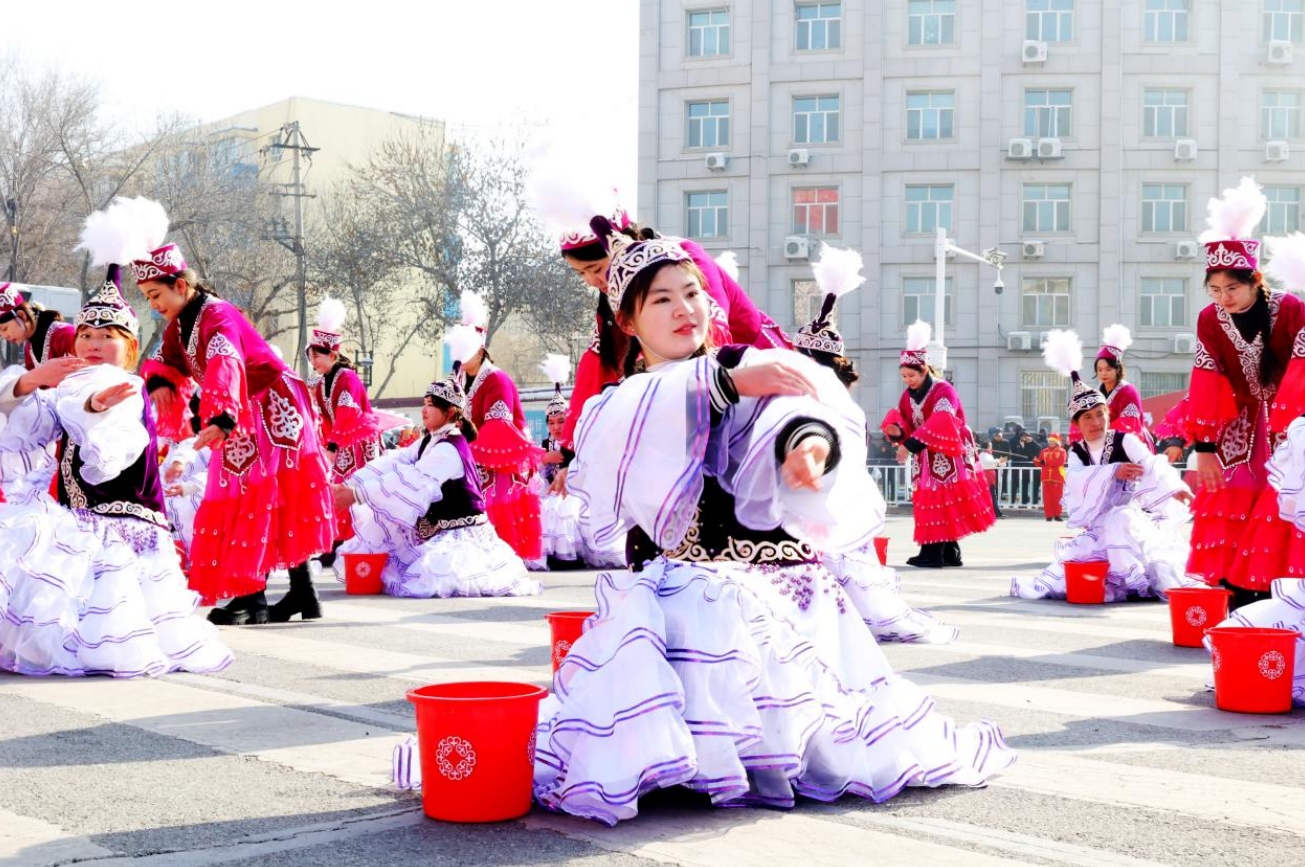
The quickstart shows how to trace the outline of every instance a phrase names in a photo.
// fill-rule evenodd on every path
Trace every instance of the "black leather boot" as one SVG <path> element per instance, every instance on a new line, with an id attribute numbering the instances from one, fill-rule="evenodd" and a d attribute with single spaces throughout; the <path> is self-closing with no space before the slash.
<path id="1" fill-rule="evenodd" d="M 305 562 L 289 569 L 290 589 L 283 598 L 271 606 L 268 613 L 270 622 L 278 623 L 287 622 L 296 614 L 300 614 L 302 621 L 322 618 L 322 611 L 320 602 L 311 578 L 307 563 Z"/>
<path id="2" fill-rule="evenodd" d="M 942 553 L 943 565 L 946 567 L 959 567 L 963 566 L 960 548 L 957 541 L 951 541 L 942 543 L 943 548 Z"/>
<path id="3" fill-rule="evenodd" d="M 269 610 L 264 591 L 233 598 L 225 607 L 215 607 L 207 615 L 208 621 L 216 625 L 226 625 L 235 626 L 267 623 L 269 619 Z"/>
<path id="4" fill-rule="evenodd" d="M 922 545 L 919 554 L 906 560 L 908 565 L 920 568 L 944 568 L 943 547 L 944 543 L 927 543 Z"/>

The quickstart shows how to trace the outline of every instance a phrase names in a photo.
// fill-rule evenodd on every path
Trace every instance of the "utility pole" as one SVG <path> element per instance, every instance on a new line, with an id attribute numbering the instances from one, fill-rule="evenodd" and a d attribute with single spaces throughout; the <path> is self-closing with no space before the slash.
<path id="1" fill-rule="evenodd" d="M 10 197 L 5 200 L 5 207 L 6 217 L 10 232 L 11 252 L 8 274 L 8 282 L 15 282 L 17 274 L 17 261 L 19 248 L 18 203 L 15 198 Z"/>
<path id="2" fill-rule="evenodd" d="M 303 199 L 315 197 L 304 192 L 301 159 L 306 154 L 311 163 L 311 155 L 321 149 L 309 146 L 301 131 L 298 120 L 284 124 L 281 130 L 280 140 L 263 149 L 265 154 L 268 150 L 290 150 L 292 154 L 292 183 L 275 185 L 280 189 L 275 195 L 294 198 L 294 227 L 292 235 L 284 219 L 275 220 L 268 233 L 267 237 L 280 243 L 296 256 L 296 282 L 298 294 L 298 345 L 296 353 L 298 371 L 306 379 L 308 375 L 307 355 L 303 350 L 307 343 L 307 322 L 305 250 L 303 242 Z"/>

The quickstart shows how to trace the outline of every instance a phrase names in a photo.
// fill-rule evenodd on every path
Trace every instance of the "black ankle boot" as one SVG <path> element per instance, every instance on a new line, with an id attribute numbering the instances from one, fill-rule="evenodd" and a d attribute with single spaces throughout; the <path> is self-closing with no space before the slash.
<path id="1" fill-rule="evenodd" d="M 306 562 L 289 569 L 290 589 L 283 598 L 271 606 L 268 612 L 268 620 L 275 623 L 288 622 L 295 614 L 299 614 L 302 620 L 319 619 L 322 615 L 321 606 Z"/>
<path id="2" fill-rule="evenodd" d="M 944 567 L 959 567 L 963 566 L 959 544 L 955 541 L 951 541 L 942 543 L 942 558 Z"/>
<path id="3" fill-rule="evenodd" d="M 267 623 L 269 619 L 269 608 L 267 604 L 264 591 L 233 598 L 226 606 L 213 608 L 207 615 L 208 621 L 216 625 L 228 625 L 235 626 Z"/>
<path id="4" fill-rule="evenodd" d="M 1241 607 L 1271 598 L 1271 591 L 1256 591 L 1231 584 L 1227 579 L 1223 579 L 1220 583 L 1223 587 L 1231 591 L 1232 595 L 1229 599 L 1229 611 L 1231 612 Z"/>
<path id="5" fill-rule="evenodd" d="M 908 565 L 920 568 L 944 568 L 943 547 L 944 543 L 927 543 L 922 545 L 919 554 L 906 560 Z"/>

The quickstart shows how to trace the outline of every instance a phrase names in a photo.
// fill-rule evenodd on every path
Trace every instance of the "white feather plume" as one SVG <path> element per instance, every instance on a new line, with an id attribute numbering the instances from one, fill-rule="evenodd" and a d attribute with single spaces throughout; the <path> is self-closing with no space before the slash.
<path id="1" fill-rule="evenodd" d="M 483 345 L 482 337 L 472 326 L 460 324 L 450 327 L 444 335 L 443 341 L 449 348 L 452 360 L 459 363 L 464 363 L 471 359 Z"/>
<path id="2" fill-rule="evenodd" d="M 77 249 L 89 251 L 94 266 L 114 264 L 124 265 L 136 260 L 147 258 L 149 253 L 162 244 L 168 228 L 168 220 L 161 204 L 142 198 L 131 199 L 119 197 L 106 208 L 87 217 Z"/>
<path id="3" fill-rule="evenodd" d="M 1133 340 L 1130 330 L 1122 324 L 1112 324 L 1103 329 L 1102 345 L 1113 347 L 1121 351 L 1126 351 L 1132 344 Z"/>
<path id="4" fill-rule="evenodd" d="M 715 257 L 715 261 L 724 273 L 737 283 L 740 275 L 740 267 L 736 254 L 732 251 L 728 250 Z"/>
<path id="5" fill-rule="evenodd" d="M 932 328 L 930 324 L 922 320 L 918 320 L 907 328 L 906 349 L 910 351 L 917 351 L 927 348 L 932 335 Z"/>
<path id="6" fill-rule="evenodd" d="M 590 220 L 596 215 L 611 216 L 618 207 L 618 196 L 614 187 L 600 179 L 602 172 L 596 169 L 590 154 L 586 154 L 584 147 L 573 144 L 563 145 L 556 143 L 542 152 L 527 178 L 526 187 L 527 201 L 553 234 L 588 230 Z"/>
<path id="7" fill-rule="evenodd" d="M 1297 291 L 1305 289 L 1305 234 L 1296 231 L 1286 236 L 1265 238 L 1265 243 L 1271 258 L 1263 268 L 1264 273 L 1287 291 Z"/>
<path id="8" fill-rule="evenodd" d="M 861 253 L 857 250 L 836 248 L 826 244 L 822 246 L 820 259 L 812 266 L 813 274 L 822 294 L 840 296 L 857 288 L 865 282 L 865 277 L 859 273 L 864 265 Z"/>
<path id="9" fill-rule="evenodd" d="M 544 360 L 540 363 L 539 368 L 547 378 L 549 382 L 559 385 L 565 384 L 569 379 L 571 371 L 570 359 L 564 355 L 552 353 L 546 355 Z"/>
<path id="10" fill-rule="evenodd" d="M 487 326 L 488 318 L 488 309 L 482 297 L 477 293 L 471 290 L 464 290 L 460 297 L 461 324 L 477 328 L 483 328 Z"/>
<path id="11" fill-rule="evenodd" d="M 1081 338 L 1072 330 L 1058 330 L 1049 331 L 1043 350 L 1043 356 L 1048 366 L 1067 377 L 1082 367 L 1083 361 L 1083 346 Z"/>
<path id="12" fill-rule="evenodd" d="M 1267 209 L 1267 200 L 1259 184 L 1251 177 L 1243 177 L 1237 187 L 1224 190 L 1221 198 L 1211 198 L 1208 202 L 1207 229 L 1199 238 L 1201 244 L 1224 240 L 1251 238 L 1255 228 L 1263 218 Z"/>
<path id="13" fill-rule="evenodd" d="M 339 299 L 327 298 L 320 303 L 318 313 L 318 329 L 335 334 L 340 334 L 348 315 L 347 308 Z"/>

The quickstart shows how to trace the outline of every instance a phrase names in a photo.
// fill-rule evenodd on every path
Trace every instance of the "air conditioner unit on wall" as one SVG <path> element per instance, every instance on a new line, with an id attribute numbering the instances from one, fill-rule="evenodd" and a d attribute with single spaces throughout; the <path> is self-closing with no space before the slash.
<path id="1" fill-rule="evenodd" d="M 1049 332 L 1038 332 L 1038 346 L 1039 350 L 1044 349 L 1051 333 Z"/>
<path id="2" fill-rule="evenodd" d="M 811 243 L 807 238 L 799 236 L 790 236 L 785 239 L 784 248 L 784 255 L 786 259 L 793 260 L 809 260 Z"/>
<path id="3" fill-rule="evenodd" d="M 1265 152 L 1265 160 L 1269 162 L 1281 162 L 1287 160 L 1290 155 L 1290 148 L 1288 142 L 1284 141 L 1270 141 L 1266 143 Z"/>
<path id="4" fill-rule="evenodd" d="M 1029 159 L 1033 156 L 1034 150 L 1034 144 L 1032 139 L 1026 138 L 1014 138 L 1009 141 L 1007 153 L 1007 157 L 1011 159 Z"/>
<path id="5" fill-rule="evenodd" d="M 1062 144 L 1060 138 L 1040 138 L 1037 143 L 1037 157 L 1040 159 L 1057 159 L 1062 157 Z"/>
<path id="6" fill-rule="evenodd" d="M 1174 334 L 1173 341 L 1173 353 L 1178 354 L 1190 355 L 1195 353 L 1197 341 L 1196 336 L 1190 333 Z"/>
<path id="7" fill-rule="evenodd" d="M 722 152 L 715 152 L 706 154 L 705 159 L 706 168 L 710 170 L 724 170 L 728 164 L 728 156 Z"/>
<path id="8" fill-rule="evenodd" d="M 808 149 L 802 148 L 795 148 L 788 151 L 787 161 L 790 166 L 808 166 L 810 162 L 810 153 Z"/>
<path id="9" fill-rule="evenodd" d="M 1267 46 L 1266 53 L 1266 63 L 1274 65 L 1290 65 L 1293 61 L 1294 52 L 1293 45 L 1290 41 L 1280 40 L 1270 40 Z"/>
<path id="10" fill-rule="evenodd" d="M 1200 252 L 1201 246 L 1198 242 L 1192 241 L 1180 241 L 1175 243 L 1174 255 L 1176 259 L 1196 259 Z"/>
<path id="11" fill-rule="evenodd" d="M 1192 139 L 1183 139 L 1175 142 L 1174 155 L 1175 161 L 1188 161 L 1196 159 L 1198 152 L 1198 144 L 1196 140 Z"/>
<path id="12" fill-rule="evenodd" d="M 1032 335 L 1028 332 L 1015 331 L 1007 333 L 1007 347 L 1009 351 L 1030 351 L 1032 348 Z"/>
<path id="13" fill-rule="evenodd" d="M 1047 42 L 1031 40 L 1025 40 L 1022 45 L 1021 57 L 1024 64 L 1046 62 L 1048 55 Z"/>
<path id="14" fill-rule="evenodd" d="M 1022 258 L 1029 259 L 1042 258 L 1045 254 L 1045 243 L 1040 241 L 1024 241 L 1021 246 Z"/>

